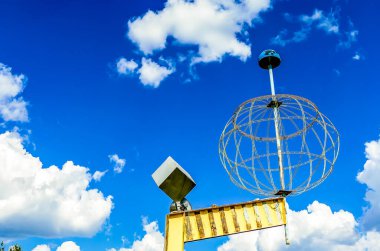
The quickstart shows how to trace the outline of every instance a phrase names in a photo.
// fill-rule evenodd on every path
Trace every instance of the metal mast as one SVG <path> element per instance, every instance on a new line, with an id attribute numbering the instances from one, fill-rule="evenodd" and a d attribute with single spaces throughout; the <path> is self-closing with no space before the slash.
<path id="1" fill-rule="evenodd" d="M 281 187 L 281 190 L 285 191 L 284 171 L 283 164 L 283 159 L 281 141 L 280 128 L 279 108 L 282 102 L 278 102 L 276 96 L 274 82 L 273 73 L 273 69 L 280 65 L 281 61 L 279 54 L 273 50 L 265 50 L 260 54 L 259 59 L 259 63 L 260 67 L 269 71 L 270 84 L 271 88 L 272 101 L 268 105 L 268 107 L 273 108 L 274 117 L 275 131 L 276 138 L 277 152 L 279 167 L 279 171 Z"/>

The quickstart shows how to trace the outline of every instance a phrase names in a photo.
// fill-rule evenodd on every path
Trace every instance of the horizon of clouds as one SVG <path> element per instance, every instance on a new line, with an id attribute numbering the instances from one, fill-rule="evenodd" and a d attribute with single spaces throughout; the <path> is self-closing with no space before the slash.
<path id="1" fill-rule="evenodd" d="M 342 26 L 340 18 L 338 9 L 332 10 L 326 14 L 323 10 L 315 9 L 313 13 L 310 15 L 303 14 L 296 17 L 288 13 L 284 13 L 284 19 L 289 23 L 299 23 L 302 27 L 298 30 L 294 31 L 291 33 L 285 28 L 280 31 L 276 36 L 271 39 L 271 44 L 278 45 L 283 47 L 290 43 L 298 43 L 307 40 L 313 30 L 320 30 L 324 31 L 328 35 L 333 35 L 338 38 L 338 42 L 337 47 L 340 48 L 347 49 L 351 48 L 352 44 L 356 42 L 359 32 L 354 26 L 353 22 L 350 20 L 348 20 L 348 30 L 342 30 Z"/>
<path id="2" fill-rule="evenodd" d="M 171 60 L 177 63 L 187 62 L 191 66 L 201 63 L 222 62 L 225 56 L 235 57 L 244 62 L 251 56 L 251 46 L 248 36 L 247 29 L 251 27 L 255 21 L 259 19 L 259 14 L 271 8 L 271 0 L 262 1 L 244 0 L 238 2 L 231 0 L 197 0 L 193 1 L 179 0 L 168 0 L 165 4 L 163 9 L 156 11 L 149 10 L 144 14 L 129 20 L 127 36 L 137 47 L 142 56 L 141 65 L 139 69 L 135 60 L 122 57 L 116 62 L 116 70 L 121 75 L 129 75 L 138 73 L 140 82 L 145 86 L 158 87 L 165 78 L 175 71 L 173 64 L 166 67 L 153 61 L 152 57 L 158 54 L 162 56 L 162 52 L 170 48 L 179 46 L 186 51 L 184 61 L 182 56 Z M 169 38 L 173 39 L 172 43 L 167 42 Z M 194 47 L 197 48 L 194 54 Z"/>
<path id="3" fill-rule="evenodd" d="M 363 167 L 363 170 L 359 171 L 356 178 L 358 182 L 367 186 L 367 190 L 365 195 L 364 200 L 368 202 L 368 207 L 365 208 L 362 216 L 356 219 L 352 213 L 342 209 L 333 213 L 329 205 L 316 201 L 308 205 L 306 209 L 298 211 L 294 211 L 288 208 L 288 232 L 291 245 L 285 245 L 284 228 L 278 227 L 238 234 L 229 236 L 227 241 L 218 247 L 217 251 L 261 251 L 300 250 L 317 251 L 321 250 L 342 251 L 375 251 L 380 250 L 380 205 L 380 185 L 378 181 L 380 180 L 380 139 L 365 143 L 365 153 L 366 161 Z M 128 248 L 111 248 L 106 251 L 162 251 L 164 240 L 163 234 L 159 231 L 157 221 L 149 222 L 144 217 L 143 222 L 144 236 L 135 240 Z"/>
<path id="4" fill-rule="evenodd" d="M 27 152 L 23 145 L 23 137 L 16 131 L 6 131 L 0 135 L 0 183 L 3 187 L 0 191 L 0 238 L 5 239 L 16 239 L 30 237 L 61 238 L 74 236 L 79 237 L 90 237 L 101 231 L 105 222 L 110 216 L 113 204 L 111 195 L 105 197 L 102 192 L 97 189 L 88 189 L 92 178 L 88 168 L 76 165 L 72 161 L 68 161 L 60 168 L 56 166 L 44 167 L 40 159 Z"/>
<path id="5" fill-rule="evenodd" d="M 23 91 L 25 87 L 26 83 L 26 79 L 25 75 L 21 74 L 17 75 L 12 73 L 12 68 L 0 62 L 0 118 L 6 122 L 10 121 L 23 122 L 29 122 L 27 107 L 27 102 L 20 95 Z"/>

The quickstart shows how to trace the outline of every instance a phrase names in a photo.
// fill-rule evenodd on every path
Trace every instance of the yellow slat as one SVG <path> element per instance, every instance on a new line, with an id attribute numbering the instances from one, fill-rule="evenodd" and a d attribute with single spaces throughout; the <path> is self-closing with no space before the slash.
<path id="1" fill-rule="evenodd" d="M 205 236 L 211 237 L 213 236 L 212 234 L 211 227 L 208 214 L 209 214 L 207 210 L 202 210 L 200 214 L 203 225 Z"/>
<path id="2" fill-rule="evenodd" d="M 213 211 L 212 212 L 214 219 L 216 227 L 216 231 L 217 235 L 215 236 L 222 236 L 224 235 L 223 231 L 221 218 L 219 209 L 215 208 L 211 210 Z"/>
<path id="3" fill-rule="evenodd" d="M 247 220 L 247 228 L 250 228 L 247 230 L 253 230 L 258 228 L 257 225 L 256 220 L 256 216 L 253 208 L 253 204 L 249 204 L 243 208 L 247 209 L 245 211 L 245 217 L 244 215 L 246 222 Z"/>
<path id="4" fill-rule="evenodd" d="M 260 219 L 261 227 L 262 228 L 268 227 L 273 225 L 269 224 L 268 218 L 267 214 L 265 210 L 262 202 L 258 202 L 255 206 L 257 210 L 256 212 L 258 213 Z"/>
<path id="5" fill-rule="evenodd" d="M 225 209 L 226 221 L 228 229 L 228 234 L 231 234 L 236 233 L 235 228 L 235 227 L 232 216 L 231 208 L 229 207 L 225 207 Z"/>

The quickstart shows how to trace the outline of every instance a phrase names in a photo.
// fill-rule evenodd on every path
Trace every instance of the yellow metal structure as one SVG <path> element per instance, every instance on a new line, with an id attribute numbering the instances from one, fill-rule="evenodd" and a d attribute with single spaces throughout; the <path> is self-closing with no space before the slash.
<path id="1" fill-rule="evenodd" d="M 272 227 L 286 225 L 286 217 L 285 198 L 280 197 L 271 199 L 257 200 L 243 203 L 220 206 L 214 206 L 210 208 L 180 212 L 174 212 L 167 215 L 166 220 L 166 235 L 164 251 L 184 251 L 184 243 L 188 242 L 223 236 L 250 231 Z"/>

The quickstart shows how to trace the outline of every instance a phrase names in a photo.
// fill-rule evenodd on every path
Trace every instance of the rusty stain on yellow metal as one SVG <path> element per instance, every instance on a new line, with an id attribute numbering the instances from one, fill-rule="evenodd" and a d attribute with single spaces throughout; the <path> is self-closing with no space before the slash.
<path id="1" fill-rule="evenodd" d="M 281 197 L 277 198 L 272 198 L 222 206 L 213 206 L 209 208 L 180 212 L 174 212 L 166 216 L 166 228 L 165 251 L 184 251 L 184 243 L 199 240 L 256 230 L 272 227 L 286 225 L 286 215 L 285 198 Z"/>
<path id="2" fill-rule="evenodd" d="M 214 216 L 212 215 L 214 215 L 213 210 L 208 210 L 208 213 L 210 224 L 212 234 L 212 238 L 213 237 L 217 236 L 217 230 L 216 225 L 214 220 Z"/>

